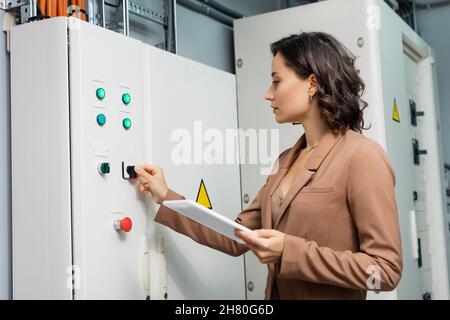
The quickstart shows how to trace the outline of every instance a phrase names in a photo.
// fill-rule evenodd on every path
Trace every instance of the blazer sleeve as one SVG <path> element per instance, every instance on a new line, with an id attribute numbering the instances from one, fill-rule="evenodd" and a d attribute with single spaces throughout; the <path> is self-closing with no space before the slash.
<path id="1" fill-rule="evenodd" d="M 189 237 L 193 240 L 199 243 L 232 256 L 238 256 L 248 251 L 248 247 L 235 241 L 176 212 L 162 205 L 161 205 L 155 217 L 155 221 L 168 227 L 179 233 Z M 261 199 L 265 189 L 265 184 L 259 191 L 257 195 L 248 208 L 239 214 L 235 221 L 252 230 L 261 229 Z M 184 197 L 171 190 L 169 190 L 165 200 L 175 200 L 184 199 Z"/>
<path id="2" fill-rule="evenodd" d="M 359 146 L 352 156 L 349 166 L 347 186 L 347 201 L 358 234 L 360 247 L 358 252 L 344 251 L 336 251 L 330 248 L 318 246 L 316 242 L 311 241 L 290 235 L 286 235 L 280 268 L 280 277 L 297 279 L 355 289 L 382 291 L 389 291 L 394 290 L 400 280 L 403 266 L 402 261 L 401 240 L 394 189 L 395 183 L 395 176 L 384 149 L 373 141 L 366 141 Z"/>

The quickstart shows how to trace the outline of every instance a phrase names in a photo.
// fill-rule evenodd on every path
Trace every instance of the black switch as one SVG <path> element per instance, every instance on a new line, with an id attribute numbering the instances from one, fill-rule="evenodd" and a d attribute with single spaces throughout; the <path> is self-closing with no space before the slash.
<path id="1" fill-rule="evenodd" d="M 134 179 L 137 178 L 137 175 L 135 171 L 135 166 L 127 166 L 127 169 L 126 170 L 128 174 L 130 179 Z"/>
<path id="2" fill-rule="evenodd" d="M 416 102 L 412 100 L 409 101 L 410 105 L 411 121 L 411 125 L 417 127 L 417 117 L 425 115 L 423 111 L 417 111 L 416 108 Z"/>
<path id="3" fill-rule="evenodd" d="M 422 297 L 424 301 L 425 300 L 432 300 L 432 296 L 430 292 L 425 292 L 427 293 L 424 293 Z"/>
<path id="4" fill-rule="evenodd" d="M 421 268 L 422 266 L 422 255 L 421 240 L 420 238 L 416 239 L 418 240 L 418 268 Z"/>
<path id="5" fill-rule="evenodd" d="M 137 175 L 135 171 L 135 166 L 126 166 L 126 168 L 125 169 L 125 164 L 126 163 L 122 162 L 122 175 L 123 179 L 128 180 L 137 178 Z M 127 173 L 128 176 L 126 176 Z M 126 171 L 126 174 L 125 173 Z"/>
<path id="6" fill-rule="evenodd" d="M 416 165 L 420 165 L 420 156 L 423 155 L 427 155 L 427 150 L 421 150 L 419 146 L 419 141 L 416 139 L 412 139 L 413 148 L 414 164 Z"/>

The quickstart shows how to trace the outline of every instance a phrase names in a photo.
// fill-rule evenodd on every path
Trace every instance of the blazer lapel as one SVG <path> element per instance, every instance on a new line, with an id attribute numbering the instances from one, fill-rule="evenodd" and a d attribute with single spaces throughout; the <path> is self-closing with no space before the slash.
<path id="1" fill-rule="evenodd" d="M 315 173 L 314 171 L 311 171 L 305 168 L 293 182 L 286 195 L 283 201 L 281 208 L 281 212 L 274 226 L 275 230 L 276 229 L 281 219 L 284 215 L 288 206 L 289 206 L 295 196 L 311 179 Z"/>
<path id="2" fill-rule="evenodd" d="M 281 212 L 274 226 L 275 230 L 277 227 L 281 220 L 290 204 L 294 198 L 297 194 L 312 178 L 320 165 L 332 149 L 336 143 L 343 135 L 335 135 L 330 131 L 324 135 L 318 146 L 313 152 L 307 162 L 305 166 L 304 170 L 302 170 L 298 177 L 294 180 L 285 197 L 281 208 Z M 293 160 L 289 162 L 289 168 L 286 169 L 286 174 L 289 169 L 301 149 L 299 144 L 296 144 L 300 147 L 296 150 L 296 154 L 291 155 Z M 301 139 L 305 139 L 303 135 Z"/>
<path id="3" fill-rule="evenodd" d="M 272 181 L 269 187 L 269 196 L 267 197 L 266 210 L 266 214 L 264 217 L 264 223 L 263 228 L 267 228 L 271 229 L 272 227 L 272 195 L 283 178 L 286 174 L 288 170 L 287 168 L 282 168 L 280 167 L 278 171 L 274 176 Z"/>
<path id="4" fill-rule="evenodd" d="M 266 205 L 266 214 L 264 218 L 264 224 L 266 228 L 272 228 L 272 196 L 276 189 L 279 185 L 284 177 L 287 173 L 290 167 L 295 160 L 299 152 L 306 144 L 305 136 L 302 135 L 295 145 L 289 150 L 285 157 L 282 158 L 278 164 L 278 170 L 274 173 L 272 178 L 268 186 L 269 194 Z"/>

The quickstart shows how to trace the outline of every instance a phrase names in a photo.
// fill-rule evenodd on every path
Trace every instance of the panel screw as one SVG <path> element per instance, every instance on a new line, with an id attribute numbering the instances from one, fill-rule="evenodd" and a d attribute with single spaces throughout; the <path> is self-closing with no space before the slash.
<path id="1" fill-rule="evenodd" d="M 254 285 L 252 281 L 249 281 L 247 287 L 247 288 L 249 291 L 253 291 L 254 287 Z"/>
<path id="2" fill-rule="evenodd" d="M 364 43 L 364 38 L 360 37 L 359 39 L 358 37 L 357 43 L 358 47 L 362 48 L 363 47 L 365 42 Z"/>
<path id="3" fill-rule="evenodd" d="M 237 64 L 238 68 L 242 68 L 243 64 L 243 61 L 240 57 L 237 61 Z"/>
<path id="4" fill-rule="evenodd" d="M 247 204 L 249 203 L 249 195 L 247 194 L 246 193 L 243 197 L 244 203 Z"/>

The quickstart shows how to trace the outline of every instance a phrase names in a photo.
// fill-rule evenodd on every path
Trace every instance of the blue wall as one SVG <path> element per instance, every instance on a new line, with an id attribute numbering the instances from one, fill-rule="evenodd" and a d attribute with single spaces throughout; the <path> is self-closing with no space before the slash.
<path id="1" fill-rule="evenodd" d="M 180 5 L 177 5 L 177 54 L 234 74 L 234 60 L 233 31 L 232 29 L 204 15 L 192 11 Z M 223 0 L 219 2 L 229 8 L 240 13 L 245 16 L 249 16 L 280 9 L 282 4 L 281 0 Z"/>

